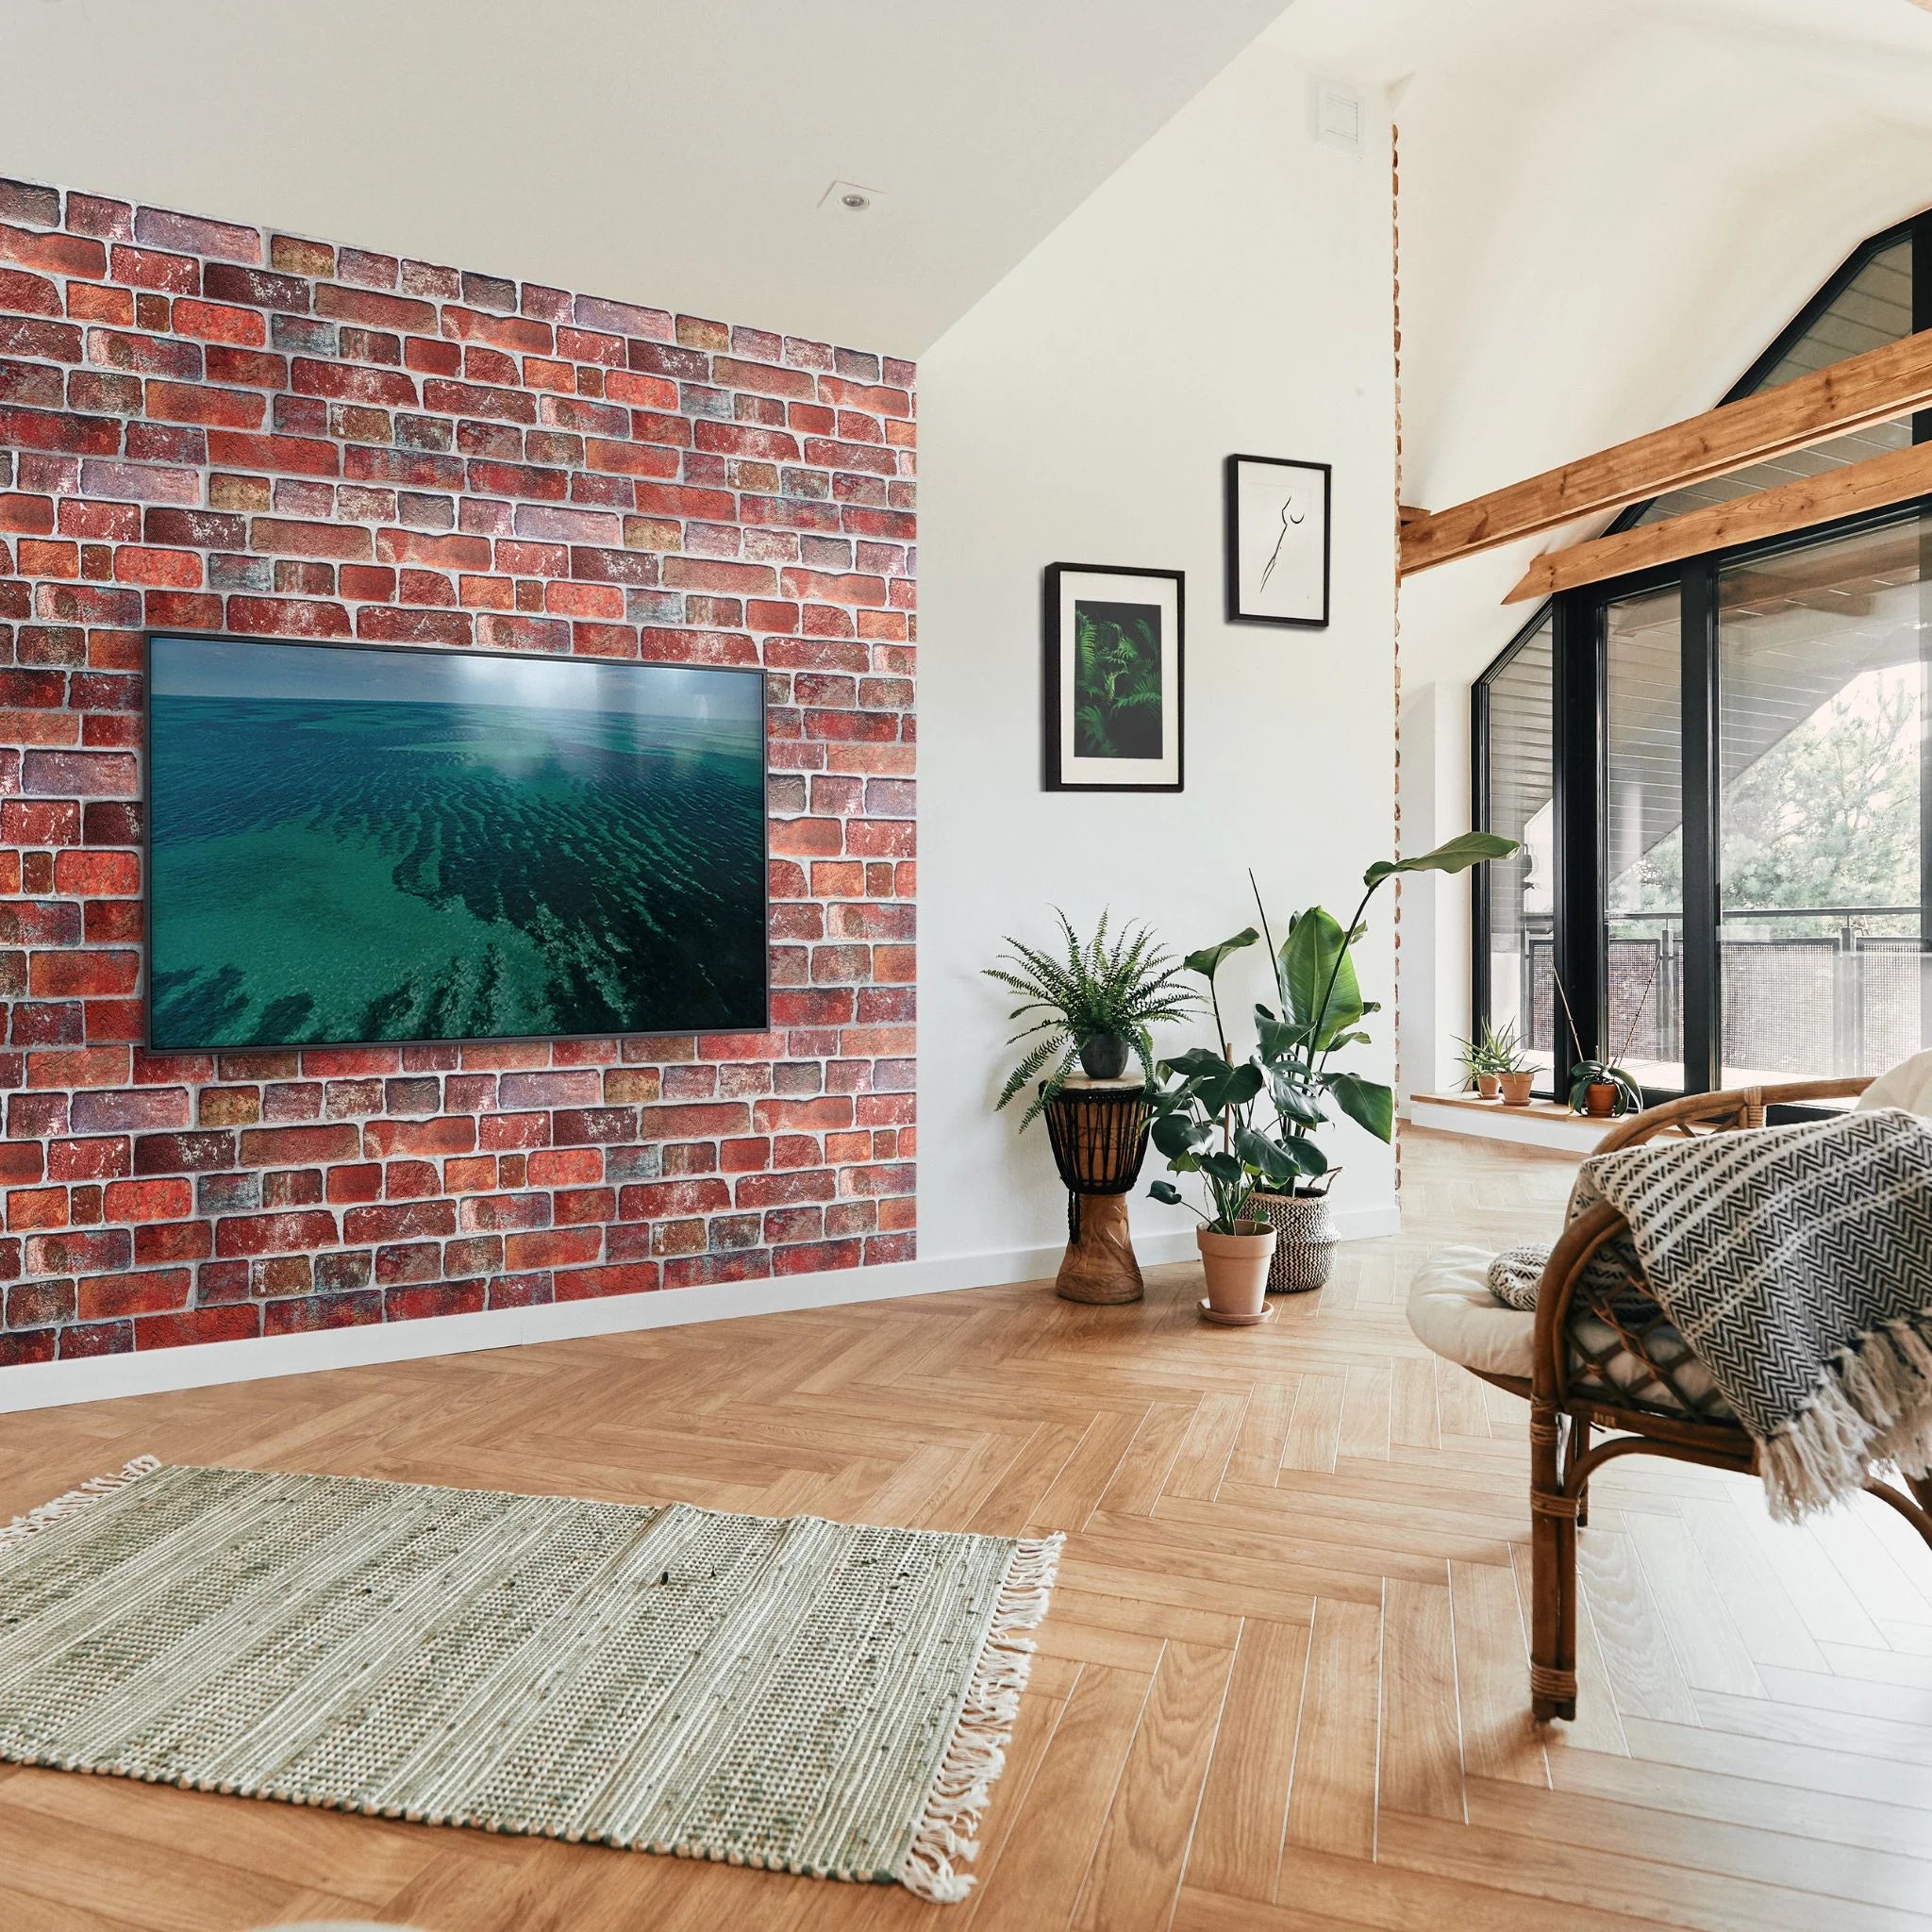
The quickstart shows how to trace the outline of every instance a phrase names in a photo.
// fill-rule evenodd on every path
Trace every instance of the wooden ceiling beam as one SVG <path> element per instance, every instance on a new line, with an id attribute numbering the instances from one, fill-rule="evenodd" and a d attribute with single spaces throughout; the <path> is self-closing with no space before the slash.
<path id="1" fill-rule="evenodd" d="M 1903 339 L 1460 505 L 1403 523 L 1400 532 L 1401 572 L 1408 575 L 1720 475 L 1893 418 L 1932 403 L 1932 329 Z"/>
<path id="2" fill-rule="evenodd" d="M 1541 556 L 1503 601 L 1521 602 L 1731 546 L 1800 530 L 1932 493 L 1932 442 L 1916 444 L 1696 511 L 1608 535 Z"/>

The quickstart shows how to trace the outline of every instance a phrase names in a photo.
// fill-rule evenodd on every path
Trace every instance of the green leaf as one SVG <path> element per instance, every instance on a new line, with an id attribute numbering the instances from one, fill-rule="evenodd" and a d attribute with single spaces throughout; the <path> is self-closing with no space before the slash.
<path id="1" fill-rule="evenodd" d="M 1284 1144 L 1275 1142 L 1256 1129 L 1244 1127 L 1237 1131 L 1234 1138 L 1235 1150 L 1243 1161 L 1270 1182 L 1281 1187 L 1291 1187 L 1301 1171 Z"/>
<path id="2" fill-rule="evenodd" d="M 1328 1117 L 1322 1109 L 1312 1092 L 1297 1078 L 1285 1071 L 1276 1071 L 1271 1082 L 1271 1097 L 1277 1110 L 1284 1119 L 1312 1129 L 1326 1124 Z"/>
<path id="3" fill-rule="evenodd" d="M 1044 1042 L 1027 1055 L 1008 1077 L 995 1103 L 995 1111 L 1002 1109 L 1052 1061 L 1064 1051 L 1061 1041 L 1055 1040 Z"/>
<path id="4" fill-rule="evenodd" d="M 1238 1185 L 1247 1177 L 1244 1163 L 1230 1153 L 1217 1152 L 1200 1158 L 1200 1169 L 1215 1180 L 1230 1185 Z"/>
<path id="5" fill-rule="evenodd" d="M 1229 1062 L 1209 1049 L 1193 1048 L 1160 1062 L 1162 1072 L 1177 1074 L 1185 1079 L 1192 1080 L 1208 1077 L 1225 1079 L 1233 1071 Z"/>
<path id="6" fill-rule="evenodd" d="M 1494 833 L 1473 831 L 1458 835 L 1428 852 L 1400 860 L 1380 860 L 1369 867 L 1363 876 L 1364 886 L 1372 890 L 1391 875 L 1424 871 L 1459 872 L 1475 863 L 1507 858 L 1519 851 L 1519 842 Z"/>
<path id="7" fill-rule="evenodd" d="M 1251 1060 L 1234 1069 L 1224 1081 L 1205 1081 L 1198 1091 L 1205 1109 L 1211 1114 L 1218 1115 L 1228 1109 L 1243 1108 L 1258 1094 L 1264 1083 L 1263 1071 Z"/>
<path id="8" fill-rule="evenodd" d="M 1198 974 L 1211 981 L 1225 958 L 1234 952 L 1256 943 L 1259 936 L 1256 929 L 1248 927 L 1229 939 L 1188 955 L 1182 962 L 1186 970 Z"/>
<path id="9" fill-rule="evenodd" d="M 1339 922 L 1324 908 L 1316 906 L 1297 917 L 1282 948 L 1282 977 L 1293 1020 L 1307 1031 L 1314 1052 L 1329 1051 L 1337 1035 L 1353 1026 L 1361 1016 L 1363 1006 L 1346 938 Z M 1314 1010 L 1325 993 L 1325 1003 L 1319 1014 Z"/>
<path id="10" fill-rule="evenodd" d="M 1393 1128 L 1393 1095 L 1389 1087 L 1349 1073 L 1338 1073 L 1328 1076 L 1327 1085 L 1337 1104 L 1346 1115 L 1384 1142 L 1391 1141 Z"/>
<path id="11" fill-rule="evenodd" d="M 1309 1036 L 1307 1026 L 1278 1017 L 1264 1005 L 1257 1004 L 1255 1009 L 1259 1055 L 1264 1063 L 1273 1065 L 1280 1061 L 1304 1059 Z"/>
<path id="12" fill-rule="evenodd" d="M 1313 1140 L 1296 1135 L 1281 1143 L 1282 1150 L 1303 1174 L 1312 1176 L 1327 1172 L 1329 1164 L 1324 1154 Z"/>
<path id="13" fill-rule="evenodd" d="M 1174 1206 L 1185 1205 L 1181 1195 L 1172 1183 L 1165 1180 L 1157 1180 L 1150 1184 L 1148 1191 L 1151 1198 L 1165 1205 Z"/>
<path id="14" fill-rule="evenodd" d="M 1158 1117 L 1150 1126 L 1150 1139 L 1158 1152 L 1171 1158 L 1195 1150 L 1210 1139 L 1212 1130 L 1208 1123 L 1175 1112 Z"/>

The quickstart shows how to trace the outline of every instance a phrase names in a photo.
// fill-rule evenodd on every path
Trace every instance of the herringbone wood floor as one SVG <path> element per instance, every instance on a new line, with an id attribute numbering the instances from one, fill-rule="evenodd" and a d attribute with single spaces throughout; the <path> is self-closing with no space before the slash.
<path id="1" fill-rule="evenodd" d="M 1553 1226 L 1573 1163 L 1415 1133 L 1406 1142 L 1405 1237 L 1346 1249 L 1335 1283 L 1258 1331 L 1210 1330 L 1195 1321 L 1193 1270 L 1154 1270 L 1142 1307 L 1074 1308 L 1038 1284 L 0 1417 L 0 1516 L 136 1454 L 996 1531 L 1071 1531 L 1062 1576 L 966 1907 L 926 1907 L 904 1895 L 600 1850 L 504 1840 L 0 1766 L 0 1924 L 13 1932 L 225 1932 L 277 1920 L 366 1918 L 456 1932 L 801 1927 L 1334 1932 L 1344 1926 L 1625 1931 L 1655 1924 L 1750 1932 L 1932 1926 L 1932 1559 L 1874 1505 L 1798 1532 L 1770 1526 L 1756 1485 L 1679 1465 L 1626 1460 L 1599 1480 L 1583 1551 L 1589 1591 L 1579 1723 L 1540 1734 L 1524 1717 L 1525 1462 L 1522 1407 L 1433 1363 L 1407 1337 L 1399 1297 L 1417 1255 L 1441 1241 L 1529 1239 Z"/>

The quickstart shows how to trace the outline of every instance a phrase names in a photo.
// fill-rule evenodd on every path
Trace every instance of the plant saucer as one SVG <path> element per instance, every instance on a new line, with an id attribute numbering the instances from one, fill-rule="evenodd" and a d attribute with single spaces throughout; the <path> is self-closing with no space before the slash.
<path id="1" fill-rule="evenodd" d="M 1277 1307 L 1271 1303 L 1265 1305 L 1259 1313 L 1253 1315 L 1226 1313 L 1214 1310 L 1207 1298 L 1203 1296 L 1197 1304 L 1202 1319 L 1215 1325 L 1244 1326 L 1262 1324 L 1274 1319 Z"/>

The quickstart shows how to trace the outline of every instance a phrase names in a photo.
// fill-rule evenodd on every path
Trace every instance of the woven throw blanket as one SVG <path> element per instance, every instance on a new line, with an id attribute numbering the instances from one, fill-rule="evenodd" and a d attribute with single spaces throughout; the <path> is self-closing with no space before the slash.
<path id="1" fill-rule="evenodd" d="M 941 1903 L 964 1898 L 978 1817 L 999 1771 L 1033 1647 L 1022 1634 L 1044 1614 L 1061 1539 L 1039 1541 L 434 1488 L 341 1477 L 160 1466 L 146 1457 L 0 1528 L 0 1758 L 433 1823 L 585 1840 L 842 1879 L 894 1881 Z"/>
<path id="2" fill-rule="evenodd" d="M 1573 1214 L 1602 1199 L 1624 1214 L 1647 1283 L 1757 1445 L 1772 1514 L 1787 1521 L 1859 1491 L 1872 1465 L 1892 1463 L 1913 1476 L 1932 1470 L 1932 1124 L 1900 1109 L 1874 1109 L 1793 1125 L 1648 1142 L 1585 1160 L 1572 1205 Z"/>

